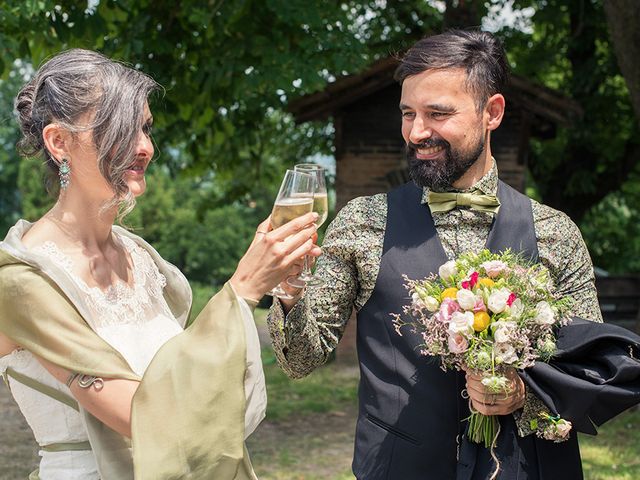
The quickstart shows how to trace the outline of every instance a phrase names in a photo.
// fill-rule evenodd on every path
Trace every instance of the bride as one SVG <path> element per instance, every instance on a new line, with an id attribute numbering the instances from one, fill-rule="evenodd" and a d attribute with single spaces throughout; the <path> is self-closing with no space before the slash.
<path id="1" fill-rule="evenodd" d="M 191 305 L 191 292 L 185 277 L 142 239 L 113 223 L 130 209 L 146 188 L 145 171 L 155 152 L 150 136 L 153 119 L 146 99 L 158 86 L 150 77 L 94 52 L 76 49 L 59 54 L 43 65 L 19 93 L 15 103 L 23 134 L 20 147 L 25 156 L 40 153 L 61 186 L 55 206 L 34 224 L 20 220 L 0 243 L 0 371 L 40 445 L 41 467 L 29 477 L 50 480 L 191 478 L 196 479 L 255 479 L 243 442 L 265 416 L 266 392 L 252 310 L 263 294 L 300 269 L 300 258 L 307 253 L 317 256 L 321 250 L 313 245 L 315 214 L 308 214 L 270 232 L 268 220 L 262 223 L 231 279 L 188 328 L 184 329 Z"/>

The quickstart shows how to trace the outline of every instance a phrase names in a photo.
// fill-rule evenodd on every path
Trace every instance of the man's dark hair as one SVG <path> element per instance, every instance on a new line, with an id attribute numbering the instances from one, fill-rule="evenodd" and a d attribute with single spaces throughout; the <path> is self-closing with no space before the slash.
<path id="1" fill-rule="evenodd" d="M 476 98 L 476 107 L 480 112 L 490 96 L 503 91 L 509 76 L 509 67 L 504 49 L 500 41 L 490 33 L 479 31 L 451 30 L 444 33 L 424 38 L 412 46 L 401 59 L 400 64 L 396 70 L 394 77 L 401 85 L 407 77 L 429 70 L 457 68 L 463 68 L 467 74 L 467 88 Z"/>

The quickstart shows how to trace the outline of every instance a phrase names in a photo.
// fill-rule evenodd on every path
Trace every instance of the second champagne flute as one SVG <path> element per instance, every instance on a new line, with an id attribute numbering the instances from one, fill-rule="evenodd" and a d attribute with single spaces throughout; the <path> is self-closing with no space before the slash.
<path id="1" fill-rule="evenodd" d="M 301 172 L 313 175 L 315 183 L 313 211 L 319 215 L 316 224 L 318 228 L 326 221 L 328 214 L 328 200 L 325 177 L 325 169 L 317 164 L 299 164 L 294 166 L 295 172 Z M 287 283 L 292 286 L 302 289 L 305 285 L 312 286 L 319 286 L 325 283 L 322 279 L 312 273 L 309 262 L 309 255 L 304 257 L 303 269 L 298 277 L 288 279 Z"/>
<path id="2" fill-rule="evenodd" d="M 315 184 L 314 176 L 307 173 L 287 170 L 284 177 L 279 191 L 274 204 L 270 220 L 271 226 L 274 229 L 283 225 L 294 219 L 312 211 L 314 198 Z M 266 294 L 286 299 L 294 298 L 288 294 L 278 285 Z"/>

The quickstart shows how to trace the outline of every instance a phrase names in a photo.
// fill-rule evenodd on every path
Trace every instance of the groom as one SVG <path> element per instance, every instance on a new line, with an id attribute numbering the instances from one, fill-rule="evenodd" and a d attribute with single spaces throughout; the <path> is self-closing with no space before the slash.
<path id="1" fill-rule="evenodd" d="M 486 479 L 494 468 L 488 450 L 469 443 L 464 435 L 464 420 L 469 414 L 469 403 L 481 413 L 500 416 L 501 432 L 496 449 L 502 469 L 499 479 L 583 478 L 575 432 L 562 444 L 539 438 L 529 422 L 546 408 L 512 371 L 510 393 L 497 398 L 486 392 L 476 376 L 441 371 L 438 364 L 419 354 L 416 346 L 421 340 L 407 333 L 401 337 L 394 332 L 390 313 L 401 311 L 408 298 L 402 275 L 418 280 L 438 271 L 440 265 L 462 253 L 487 248 L 497 252 L 508 247 L 548 266 L 554 280 L 556 293 L 573 299 L 573 315 L 601 322 L 591 261 L 578 229 L 566 215 L 531 200 L 498 180 L 497 168 L 491 153 L 491 133 L 500 126 L 505 111 L 504 88 L 509 75 L 505 53 L 498 40 L 488 33 L 473 31 L 451 31 L 421 40 L 407 52 L 395 74 L 401 85 L 400 113 L 410 173 L 413 181 L 386 194 L 357 198 L 344 207 L 327 230 L 317 273 L 327 282 L 322 287 L 309 287 L 304 295 L 295 290 L 296 299 L 275 301 L 268 320 L 276 357 L 284 371 L 291 377 L 302 377 L 324 363 L 338 343 L 354 307 L 357 312 L 357 344 L 361 373 L 353 471 L 359 480 Z M 468 194 L 456 198 L 456 191 Z M 443 197 L 440 192 L 455 192 Z"/>

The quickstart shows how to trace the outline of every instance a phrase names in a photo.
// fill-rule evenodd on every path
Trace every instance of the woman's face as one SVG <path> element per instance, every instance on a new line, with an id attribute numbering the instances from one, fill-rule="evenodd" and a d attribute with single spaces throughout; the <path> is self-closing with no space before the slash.
<path id="1" fill-rule="evenodd" d="M 79 132 L 75 136 L 68 153 L 71 160 L 71 184 L 69 188 L 81 190 L 84 196 L 90 201 L 104 202 L 110 200 L 114 193 L 111 187 L 101 173 L 98 164 L 98 154 L 92 136 L 92 130 Z M 148 106 L 145 102 L 143 120 L 138 129 L 133 161 L 126 169 L 124 179 L 128 188 L 135 197 L 143 194 L 146 188 L 145 173 L 154 153 L 154 148 L 150 136 L 153 119 Z"/>
<path id="2" fill-rule="evenodd" d="M 127 169 L 125 175 L 126 182 L 129 189 L 135 197 L 142 195 L 146 189 L 145 173 L 154 153 L 154 148 L 151 139 L 151 131 L 153 120 L 148 104 L 145 102 L 143 121 L 138 132 L 137 141 L 135 149 L 135 157 L 133 162 Z"/>

